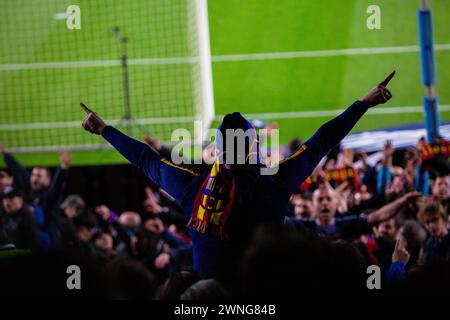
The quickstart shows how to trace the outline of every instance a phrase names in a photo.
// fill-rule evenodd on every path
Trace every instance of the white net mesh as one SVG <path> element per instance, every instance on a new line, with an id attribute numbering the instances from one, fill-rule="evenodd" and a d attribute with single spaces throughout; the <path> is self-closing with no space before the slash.
<path id="1" fill-rule="evenodd" d="M 87 135 L 81 128 L 82 113 L 78 102 L 83 101 L 111 123 L 139 138 L 146 134 L 151 134 L 167 142 L 173 130 L 181 127 L 192 131 L 195 119 L 203 119 L 206 127 L 213 116 L 208 37 L 204 37 L 207 27 L 205 0 L 81 0 L 76 2 L 81 11 L 81 29 L 69 30 L 66 25 L 66 8 L 73 3 L 63 0 L 0 0 L 0 141 L 6 142 L 10 150 L 17 152 L 31 151 L 59 150 L 69 146 L 75 149 L 93 149 L 101 147 L 98 137 Z M 129 104 L 132 122 L 122 120 L 126 114 L 121 63 L 121 43 L 111 29 L 115 26 L 119 27 L 121 35 L 127 37 Z"/>

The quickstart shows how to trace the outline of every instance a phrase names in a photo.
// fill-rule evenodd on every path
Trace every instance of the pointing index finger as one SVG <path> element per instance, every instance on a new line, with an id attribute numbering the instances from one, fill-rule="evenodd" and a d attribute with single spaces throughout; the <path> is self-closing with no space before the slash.
<path id="1" fill-rule="evenodd" d="M 395 74 L 396 72 L 396 70 L 393 70 L 379 85 L 386 87 Z"/>
<path id="2" fill-rule="evenodd" d="M 82 108 L 86 113 L 86 114 L 93 113 L 93 111 L 86 106 L 83 102 L 80 102 L 80 105 Z"/>

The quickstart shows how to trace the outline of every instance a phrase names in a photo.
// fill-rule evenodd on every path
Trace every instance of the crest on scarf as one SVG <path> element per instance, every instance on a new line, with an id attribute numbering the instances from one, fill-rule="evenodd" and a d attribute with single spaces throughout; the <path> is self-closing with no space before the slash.
<path id="1" fill-rule="evenodd" d="M 224 166 L 216 162 L 207 178 L 205 180 L 196 197 L 191 218 L 187 226 L 201 233 L 214 235 L 223 240 L 228 239 L 226 231 L 227 224 L 234 200 L 235 184 L 233 176 L 224 169 Z"/>

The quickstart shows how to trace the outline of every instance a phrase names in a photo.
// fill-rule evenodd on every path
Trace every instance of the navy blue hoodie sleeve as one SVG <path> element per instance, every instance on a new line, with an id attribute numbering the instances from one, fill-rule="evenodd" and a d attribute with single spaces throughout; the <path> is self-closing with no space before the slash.
<path id="1" fill-rule="evenodd" d="M 187 185 L 191 183 L 197 174 L 188 169 L 175 165 L 168 160 L 162 157 L 150 147 L 145 144 L 127 136 L 113 127 L 107 125 L 102 132 L 102 136 L 130 162 L 138 168 L 155 183 L 167 192 L 180 203 L 182 202 L 184 191 Z"/>
<path id="2" fill-rule="evenodd" d="M 52 179 L 51 183 L 48 189 L 46 190 L 44 198 L 45 205 L 44 209 L 50 212 L 44 212 L 48 215 L 56 215 L 59 211 L 60 205 L 64 199 L 64 195 L 66 191 L 67 182 L 68 170 L 58 168 L 55 172 Z"/>
<path id="3" fill-rule="evenodd" d="M 361 101 L 356 101 L 342 113 L 333 119 L 321 126 L 311 138 L 307 141 L 291 156 L 280 162 L 279 169 L 277 174 L 279 178 L 287 187 L 290 193 L 293 193 L 301 184 L 313 171 L 322 158 L 347 135 L 362 116 L 368 109 Z"/>
<path id="4" fill-rule="evenodd" d="M 29 191 L 30 185 L 30 175 L 28 171 L 10 154 L 8 153 L 4 153 L 4 160 L 6 164 L 11 171 L 15 179 L 15 184 L 21 189 L 25 191 Z"/>
<path id="5" fill-rule="evenodd" d="M 66 187 L 66 183 L 68 170 L 57 168 L 55 172 L 48 190 L 49 196 L 52 200 L 56 200 L 65 188 Z"/>

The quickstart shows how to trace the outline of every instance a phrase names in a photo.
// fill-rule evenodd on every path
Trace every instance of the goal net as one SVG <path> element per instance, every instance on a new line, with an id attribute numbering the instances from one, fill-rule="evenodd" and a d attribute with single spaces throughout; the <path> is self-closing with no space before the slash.
<path id="1" fill-rule="evenodd" d="M 145 135 L 152 135 L 168 143 L 173 129 L 185 128 L 192 132 L 192 137 L 197 142 L 201 142 L 201 129 L 208 128 L 214 116 L 207 10 L 207 0 L 79 0 L 75 2 L 80 11 L 67 10 L 74 2 L 63 0 L 15 0 L 0 2 L 0 142 L 4 142 L 11 152 L 28 152 L 57 151 L 68 148 L 75 150 L 94 150 L 108 147 L 100 138 L 85 133 L 80 124 L 84 115 L 78 104 L 81 100 L 110 123 L 140 139 Z M 122 53 L 126 54 L 128 80 L 125 84 L 122 62 Z M 125 53 L 119 37 L 127 38 Z M 127 96 L 130 117 L 127 117 Z"/>

